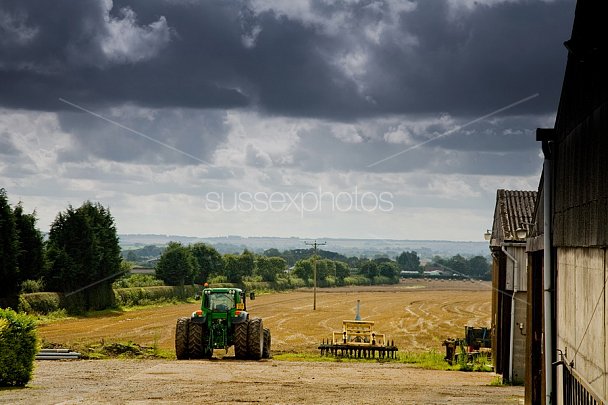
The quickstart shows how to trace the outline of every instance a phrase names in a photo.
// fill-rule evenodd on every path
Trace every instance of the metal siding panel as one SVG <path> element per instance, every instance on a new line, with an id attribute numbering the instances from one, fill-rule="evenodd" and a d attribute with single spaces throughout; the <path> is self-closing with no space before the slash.
<path id="1" fill-rule="evenodd" d="M 603 104 L 596 110 L 590 112 L 587 118 L 565 135 L 560 136 L 555 162 L 554 241 L 555 246 L 589 247 L 600 246 L 608 246 L 608 226 L 606 226 L 608 218 L 608 163 L 605 155 L 608 150 L 608 104 Z"/>
<path id="2" fill-rule="evenodd" d="M 575 259 L 573 249 L 567 248 L 559 248 L 557 255 L 558 276 L 557 279 L 557 309 L 556 314 L 557 322 L 558 348 L 565 351 L 571 352 L 574 348 L 576 339 L 575 314 L 576 314 L 575 291 L 576 285 L 574 280 L 575 270 Z"/>
<path id="3" fill-rule="evenodd" d="M 603 396 L 605 387 L 603 381 L 606 377 L 606 371 L 604 363 L 606 346 L 606 335 L 604 317 L 604 305 L 595 306 L 599 302 L 604 303 L 604 292 L 603 288 L 604 282 L 603 253 L 601 249 L 592 249 L 577 249 L 577 272 L 576 277 L 577 289 L 577 327 L 578 331 L 576 344 L 579 349 L 577 356 L 574 360 L 579 373 L 585 378 L 596 392 Z"/>

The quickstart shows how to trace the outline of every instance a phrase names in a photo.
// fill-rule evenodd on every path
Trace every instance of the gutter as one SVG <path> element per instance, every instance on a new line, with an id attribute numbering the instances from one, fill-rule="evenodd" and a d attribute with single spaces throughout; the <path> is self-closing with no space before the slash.
<path id="1" fill-rule="evenodd" d="M 504 245 L 501 245 L 501 249 L 504 254 L 512 261 L 514 266 L 512 274 L 512 283 L 513 291 L 511 295 L 510 333 L 509 352 L 509 381 L 513 382 L 513 354 L 514 342 L 515 312 L 515 295 L 518 291 L 517 287 L 515 282 L 519 267 L 518 262 L 506 249 Z"/>

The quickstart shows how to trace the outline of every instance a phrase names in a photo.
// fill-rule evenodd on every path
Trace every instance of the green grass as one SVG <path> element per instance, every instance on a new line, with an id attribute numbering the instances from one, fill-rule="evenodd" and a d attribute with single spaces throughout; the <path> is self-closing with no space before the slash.
<path id="1" fill-rule="evenodd" d="M 449 365 L 444 359 L 444 355 L 433 350 L 422 352 L 398 352 L 398 358 L 394 359 L 375 359 L 322 356 L 317 353 L 285 353 L 273 354 L 273 359 L 280 361 L 307 362 L 347 362 L 352 363 L 356 362 L 395 363 L 407 364 L 413 367 L 432 370 L 469 371 L 492 371 L 485 356 L 480 356 L 474 364 L 467 364 L 463 365 L 459 364 Z"/>
<path id="2" fill-rule="evenodd" d="M 399 352 L 399 362 L 411 365 L 418 368 L 437 370 L 460 370 L 460 365 L 449 365 L 444 359 L 444 355 L 433 350 L 430 351 L 422 352 Z"/>
<path id="3" fill-rule="evenodd" d="M 376 363 L 399 363 L 412 365 L 421 368 L 439 370 L 458 370 L 458 366 L 451 366 L 444 361 L 442 355 L 433 351 L 416 353 L 412 352 L 399 352 L 397 359 L 379 358 L 355 358 L 343 357 L 325 356 L 315 353 L 287 353 L 273 354 L 273 359 L 280 361 L 311 362 L 328 362 L 367 363 L 371 362 Z"/>

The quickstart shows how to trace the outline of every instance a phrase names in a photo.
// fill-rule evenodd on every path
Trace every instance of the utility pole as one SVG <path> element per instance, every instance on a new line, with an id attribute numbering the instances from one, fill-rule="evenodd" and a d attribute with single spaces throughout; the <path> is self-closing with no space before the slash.
<path id="1" fill-rule="evenodd" d="M 315 239 L 314 242 L 305 242 L 305 244 L 309 246 L 313 246 L 314 251 L 313 260 L 313 310 L 316 310 L 316 299 L 317 277 L 316 265 L 317 247 L 319 246 L 326 245 L 326 242 L 317 242 Z"/>

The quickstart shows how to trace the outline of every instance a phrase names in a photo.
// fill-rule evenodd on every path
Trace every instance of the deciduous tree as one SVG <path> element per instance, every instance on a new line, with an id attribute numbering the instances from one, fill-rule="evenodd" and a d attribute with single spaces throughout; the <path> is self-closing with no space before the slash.
<path id="1" fill-rule="evenodd" d="M 194 274 L 194 283 L 204 283 L 212 276 L 223 275 L 224 263 L 221 254 L 212 246 L 202 243 L 195 243 L 188 247 L 192 255 L 196 260 L 196 268 Z"/>
<path id="2" fill-rule="evenodd" d="M 175 242 L 170 242 L 165 250 L 156 266 L 156 277 L 164 281 L 165 284 L 183 286 L 192 282 L 197 266 L 196 260 L 193 256 L 190 250 L 179 243 Z"/>

